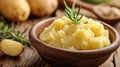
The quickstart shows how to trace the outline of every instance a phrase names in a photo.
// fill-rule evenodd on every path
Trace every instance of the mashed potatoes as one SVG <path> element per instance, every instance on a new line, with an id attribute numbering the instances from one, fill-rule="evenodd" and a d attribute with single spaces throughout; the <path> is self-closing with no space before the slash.
<path id="1" fill-rule="evenodd" d="M 110 45 L 109 34 L 108 30 L 105 30 L 103 25 L 100 23 L 91 19 L 84 17 L 82 17 L 81 21 L 80 19 L 80 24 L 73 24 L 71 20 L 68 18 L 64 16 L 64 17 L 54 20 L 52 24 L 50 26 L 46 27 L 44 31 L 41 33 L 39 37 L 40 39 L 41 40 L 46 43 L 52 46 L 63 48 L 74 50 L 85 50 L 96 49 L 105 47 L 109 45 Z"/>

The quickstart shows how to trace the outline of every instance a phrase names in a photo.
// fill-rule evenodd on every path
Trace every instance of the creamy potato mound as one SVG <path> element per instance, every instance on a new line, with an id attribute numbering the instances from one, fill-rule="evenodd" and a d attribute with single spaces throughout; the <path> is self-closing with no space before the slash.
<path id="1" fill-rule="evenodd" d="M 63 48 L 74 50 L 88 50 L 102 48 L 107 46 L 110 45 L 109 34 L 108 30 L 105 30 L 104 26 L 99 22 L 97 21 L 95 21 L 89 18 L 83 17 L 82 18 L 80 21 L 80 24 L 73 24 L 71 20 L 68 18 L 64 16 L 64 17 L 54 20 L 52 24 L 44 29 L 44 31 L 40 34 L 39 39 L 48 44 L 52 46 Z"/>

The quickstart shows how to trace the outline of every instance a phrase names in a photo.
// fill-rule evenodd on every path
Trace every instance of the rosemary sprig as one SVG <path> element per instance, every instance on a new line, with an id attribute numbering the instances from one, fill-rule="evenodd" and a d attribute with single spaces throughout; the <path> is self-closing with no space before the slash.
<path id="1" fill-rule="evenodd" d="M 15 29 L 17 25 L 13 24 L 15 23 L 13 22 L 9 25 L 7 24 L 3 17 L 1 17 L 0 30 L 0 41 L 4 39 L 12 39 L 16 41 L 20 42 L 25 45 L 30 46 L 30 41 L 29 40 L 25 38 L 24 33 L 25 33 L 27 29 L 25 29 L 21 32 L 16 30 Z"/>
<path id="2" fill-rule="evenodd" d="M 64 1 L 65 8 L 66 16 L 72 20 L 72 23 L 77 24 L 79 24 L 81 19 L 83 16 L 84 15 L 80 14 L 80 6 L 76 14 L 75 9 L 75 0 L 74 1 L 73 6 L 72 4 L 72 8 L 68 7 L 68 5 L 67 5 L 65 0 Z"/>

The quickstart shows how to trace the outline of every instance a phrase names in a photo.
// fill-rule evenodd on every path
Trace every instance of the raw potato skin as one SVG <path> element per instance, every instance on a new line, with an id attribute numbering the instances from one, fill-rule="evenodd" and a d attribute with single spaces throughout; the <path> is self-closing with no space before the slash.
<path id="1" fill-rule="evenodd" d="M 30 9 L 29 5 L 26 0 L 0 0 L 0 10 L 2 15 L 11 20 L 18 21 L 23 21 L 27 20 L 30 14 Z"/>
<path id="2" fill-rule="evenodd" d="M 3 39 L 5 40 L 2 40 L 0 44 L 1 50 L 2 52 L 10 56 L 17 56 L 21 54 L 23 50 L 24 46 L 20 43 L 19 42 L 8 39 Z"/>
<path id="3" fill-rule="evenodd" d="M 58 6 L 58 0 L 27 0 L 30 6 L 32 14 L 36 16 L 43 16 L 52 14 Z"/>

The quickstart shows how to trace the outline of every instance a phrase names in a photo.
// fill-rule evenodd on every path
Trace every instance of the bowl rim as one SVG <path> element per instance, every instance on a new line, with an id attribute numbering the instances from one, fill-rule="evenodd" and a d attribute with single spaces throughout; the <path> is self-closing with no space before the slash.
<path id="1" fill-rule="evenodd" d="M 41 43 L 44 45 L 45 47 L 52 48 L 52 49 L 62 50 L 62 51 L 66 51 L 66 52 L 74 52 L 74 53 L 79 53 L 80 52 L 80 53 L 83 53 L 84 52 L 84 53 L 91 53 L 91 52 L 95 52 L 96 53 L 96 52 L 103 52 L 104 51 L 110 50 L 113 49 L 112 51 L 113 51 L 118 48 L 120 44 L 120 37 L 117 31 L 115 30 L 116 29 L 111 26 L 110 25 L 102 21 L 97 20 L 98 21 L 101 23 L 106 26 L 109 27 L 110 30 L 112 30 L 115 35 L 115 39 L 114 42 L 113 42 L 108 46 L 103 48 L 100 48 L 100 49 L 93 49 L 93 50 L 69 50 L 69 49 L 65 49 L 65 48 L 59 48 L 59 47 L 50 46 L 50 45 L 48 45 L 39 39 L 37 36 L 35 35 L 36 33 L 37 28 L 42 24 L 55 19 L 60 18 L 60 17 L 52 17 L 52 18 L 48 18 L 41 21 L 40 21 L 34 25 L 31 29 L 29 33 L 29 36 L 32 36 L 32 38 L 34 38 L 36 40 L 36 42 Z M 96 20 L 96 19 L 95 19 Z M 30 38 L 30 37 L 29 38 Z M 113 48 L 114 48 L 114 49 Z"/>

